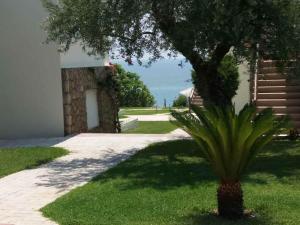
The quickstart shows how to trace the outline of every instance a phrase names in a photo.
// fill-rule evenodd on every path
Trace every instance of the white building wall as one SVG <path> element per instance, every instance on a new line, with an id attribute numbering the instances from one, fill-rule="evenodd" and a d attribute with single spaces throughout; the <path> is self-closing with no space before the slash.
<path id="1" fill-rule="evenodd" d="M 0 104 L 0 139 L 13 138 L 45 137 L 54 136 L 63 136 L 64 132 L 63 121 L 63 111 L 61 79 L 60 62 L 59 54 L 55 45 L 46 45 L 42 44 L 46 37 L 41 28 L 41 23 L 46 16 L 41 4 L 41 0 L 1 0 L 0 3 Z"/>
<path id="2" fill-rule="evenodd" d="M 248 62 L 245 61 L 239 65 L 239 75 L 240 83 L 239 87 L 237 91 L 237 95 L 233 98 L 233 103 L 235 104 L 236 112 L 238 112 L 243 108 L 245 104 L 250 103 L 250 70 Z"/>
<path id="3" fill-rule="evenodd" d="M 82 48 L 79 43 L 72 45 L 69 50 L 65 53 L 61 53 L 61 67 L 64 68 L 69 68 L 90 67 L 98 67 L 105 66 L 109 64 L 108 57 L 107 55 L 103 57 L 93 55 L 89 56 L 87 53 L 83 52 Z"/>

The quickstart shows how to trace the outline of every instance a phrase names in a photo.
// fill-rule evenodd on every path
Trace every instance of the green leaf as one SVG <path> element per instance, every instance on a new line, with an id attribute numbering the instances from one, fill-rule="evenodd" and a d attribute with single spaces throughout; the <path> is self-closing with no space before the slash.
<path id="1" fill-rule="evenodd" d="M 172 111 L 172 115 L 176 119 L 179 126 L 189 133 L 199 146 L 204 156 L 211 166 L 214 172 L 223 180 L 239 180 L 249 165 L 264 146 L 272 140 L 274 136 L 288 121 L 287 117 L 278 119 L 274 116 L 271 109 L 266 109 L 257 115 L 255 106 L 250 105 L 247 105 L 236 115 L 234 106 L 222 109 L 215 106 L 211 106 L 204 108 L 192 106 L 192 112 L 184 112 Z"/>

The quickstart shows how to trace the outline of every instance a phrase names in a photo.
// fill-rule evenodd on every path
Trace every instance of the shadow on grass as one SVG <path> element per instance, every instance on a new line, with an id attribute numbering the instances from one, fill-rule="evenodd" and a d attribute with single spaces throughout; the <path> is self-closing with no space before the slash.
<path id="1" fill-rule="evenodd" d="M 124 162 L 100 176 L 96 177 L 93 181 L 99 181 L 104 182 L 119 178 L 126 180 L 118 187 L 121 189 L 135 189 L 147 187 L 158 189 L 170 189 L 184 186 L 188 186 L 192 187 L 196 185 L 207 183 L 215 183 L 217 179 L 211 171 L 210 167 L 201 156 L 199 149 L 193 141 L 189 140 L 182 140 L 178 141 L 173 141 L 162 143 L 152 145 L 138 153 L 130 159 Z M 279 179 L 285 177 L 293 176 L 300 167 L 300 155 L 296 153 L 295 149 L 299 149 L 299 142 L 277 142 L 271 144 L 264 153 L 260 155 L 248 172 L 251 173 L 266 173 L 274 175 Z M 265 179 L 255 178 L 246 175 L 245 182 L 250 183 L 262 184 L 266 183 Z"/>
<path id="2" fill-rule="evenodd" d="M 196 209 L 190 214 L 182 218 L 182 224 L 185 225 L 267 225 L 271 224 L 271 218 L 266 215 L 262 216 L 257 214 L 252 217 L 245 218 L 238 220 L 227 220 L 219 217 L 210 212 Z"/>
<path id="3" fill-rule="evenodd" d="M 127 181 L 122 183 L 119 188 L 122 189 L 135 189 L 147 187 L 158 189 L 170 189 L 182 186 L 192 186 L 209 181 L 214 181 L 215 179 L 208 166 L 201 157 L 200 152 L 194 142 L 187 140 L 183 140 L 179 141 L 173 141 L 151 145 L 147 148 L 139 152 L 132 158 L 124 162 L 100 176 L 95 178 L 94 181 L 99 181 L 104 182 L 119 178 L 125 179 Z"/>
<path id="4" fill-rule="evenodd" d="M 286 183 L 287 179 L 282 178 L 288 178 L 292 176 L 297 176 L 298 172 L 300 169 L 300 142 L 290 141 L 274 141 L 266 147 L 265 151 L 260 154 L 255 161 L 250 167 L 247 174 L 258 173 L 263 173 L 275 176 L 279 182 Z M 252 179 L 257 181 L 255 183 L 265 183 L 265 181 L 257 179 Z M 246 181 L 252 180 L 246 175 Z"/>

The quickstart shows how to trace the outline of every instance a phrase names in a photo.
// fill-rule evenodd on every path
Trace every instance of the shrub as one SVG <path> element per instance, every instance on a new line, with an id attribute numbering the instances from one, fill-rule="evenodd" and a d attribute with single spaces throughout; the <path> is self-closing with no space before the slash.
<path id="1" fill-rule="evenodd" d="M 175 99 L 173 103 L 173 107 L 186 107 L 188 106 L 188 102 L 186 97 L 182 95 L 180 95 L 176 98 L 178 99 Z"/>
<path id="2" fill-rule="evenodd" d="M 225 92 L 224 93 L 228 98 L 232 99 L 236 94 L 236 92 L 239 86 L 239 78 L 238 65 L 237 61 L 234 57 L 230 55 L 226 55 L 222 61 L 220 67 L 218 68 L 218 72 L 222 82 L 223 83 Z M 195 71 L 192 71 L 192 78 L 194 85 L 196 76 Z"/>
<path id="3" fill-rule="evenodd" d="M 150 107 L 154 105 L 155 103 L 155 99 L 153 95 L 152 95 L 146 85 L 140 80 L 139 76 L 135 73 L 128 72 L 123 69 L 121 65 L 116 65 L 115 67 L 116 71 L 119 93 L 118 95 L 121 108 L 122 107 Z"/>

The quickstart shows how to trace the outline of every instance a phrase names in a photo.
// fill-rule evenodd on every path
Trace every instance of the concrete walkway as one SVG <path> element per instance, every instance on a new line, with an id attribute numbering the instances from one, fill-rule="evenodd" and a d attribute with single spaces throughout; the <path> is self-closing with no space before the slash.
<path id="1" fill-rule="evenodd" d="M 39 210 L 40 209 L 71 190 L 86 183 L 95 176 L 129 157 L 139 150 L 152 143 L 184 138 L 188 136 L 179 130 L 166 135 L 108 134 L 83 134 L 67 139 L 43 139 L 31 140 L 9 141 L 0 141 L 0 147 L 29 146 L 53 146 L 67 148 L 70 152 L 70 154 L 38 168 L 30 170 L 25 170 L 0 179 L 0 225 L 4 224 L 21 225 L 54 225 L 57 224 L 43 217 Z"/>
<path id="2" fill-rule="evenodd" d="M 168 113 L 166 114 L 162 114 L 146 115 L 129 115 L 126 117 L 136 119 L 139 121 L 170 121 L 172 118 L 170 114 Z"/>

